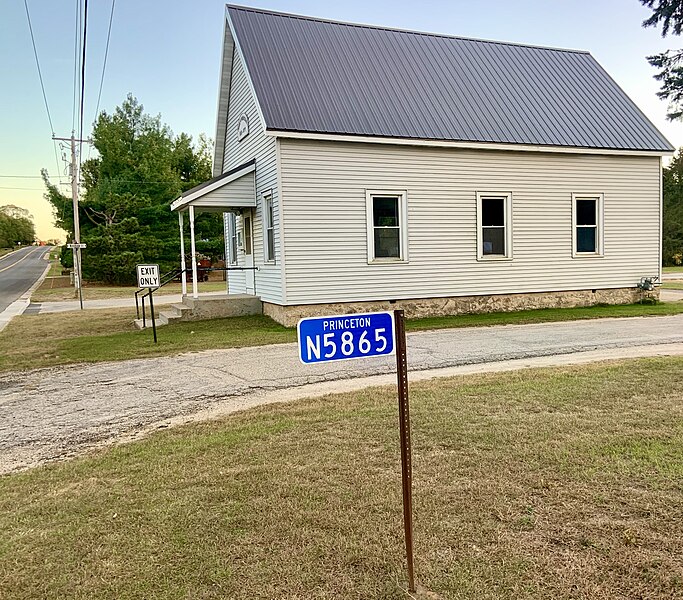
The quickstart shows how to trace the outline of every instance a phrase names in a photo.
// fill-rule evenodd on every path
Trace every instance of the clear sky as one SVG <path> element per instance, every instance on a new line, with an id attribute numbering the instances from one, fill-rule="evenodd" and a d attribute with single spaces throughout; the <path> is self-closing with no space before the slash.
<path id="1" fill-rule="evenodd" d="M 349 21 L 489 39 L 589 50 L 676 147 L 683 147 L 683 124 L 665 120 L 666 104 L 655 97 L 658 86 L 645 56 L 670 48 L 683 47 L 683 40 L 676 37 L 662 39 L 659 31 L 640 27 L 650 12 L 636 0 L 426 0 L 346 0 L 342 2 L 317 2 L 309 0 L 245 0 L 239 3 L 270 9 Z M 214 137 L 224 6 L 220 0 L 116 0 L 109 53 L 100 108 L 110 111 L 131 91 L 152 115 L 159 113 L 174 132 L 186 132 L 196 136 L 202 132 Z M 60 235 L 52 227 L 51 209 L 43 197 L 40 169 L 46 167 L 54 180 L 61 175 L 66 183 L 61 158 L 57 167 L 50 129 L 42 97 L 23 0 L 0 0 L 0 204 L 16 204 L 29 209 L 35 217 L 38 235 L 43 239 Z M 56 136 L 70 136 L 73 120 L 73 92 L 75 0 L 27 0 Z M 85 114 L 88 135 L 94 117 L 112 0 L 90 0 L 87 39 Z M 5 177 L 23 174 L 32 178 Z"/>

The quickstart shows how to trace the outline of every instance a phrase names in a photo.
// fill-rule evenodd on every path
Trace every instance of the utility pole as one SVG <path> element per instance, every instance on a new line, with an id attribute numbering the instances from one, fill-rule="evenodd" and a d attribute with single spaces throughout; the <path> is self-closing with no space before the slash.
<path id="1" fill-rule="evenodd" d="M 71 183 L 74 220 L 74 238 L 71 242 L 75 245 L 72 249 L 73 254 L 74 274 L 74 286 L 78 291 L 81 311 L 83 308 L 82 285 L 81 255 L 80 240 L 79 205 L 78 191 L 79 179 L 79 166 L 77 158 L 76 142 L 85 142 L 89 144 L 90 140 L 76 139 L 73 130 L 70 138 L 53 137 L 54 140 L 70 142 L 71 146 L 71 169 L 72 179 Z"/>

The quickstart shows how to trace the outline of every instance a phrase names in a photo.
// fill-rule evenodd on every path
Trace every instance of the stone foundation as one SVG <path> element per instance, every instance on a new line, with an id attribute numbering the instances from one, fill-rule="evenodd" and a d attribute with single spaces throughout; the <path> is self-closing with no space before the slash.
<path id="1" fill-rule="evenodd" d="M 497 312 L 507 312 L 531 309 L 584 307 L 600 304 L 628 304 L 640 301 L 643 293 L 637 288 L 607 289 L 528 293 L 482 296 L 467 296 L 388 301 L 377 301 L 284 306 L 263 302 L 263 314 L 288 327 L 296 326 L 299 319 L 307 317 L 342 314 L 387 311 L 397 309 L 404 309 L 407 318 L 420 318 L 424 317 Z M 659 289 L 645 293 L 648 298 L 659 298 Z"/>
<path id="2" fill-rule="evenodd" d="M 201 296 L 195 300 L 191 295 L 184 298 L 183 303 L 189 310 L 183 312 L 180 320 L 185 321 L 203 320 L 219 318 L 231 317 L 262 314 L 262 302 L 257 296 L 242 294 L 231 294 L 229 295 L 221 295 Z"/>

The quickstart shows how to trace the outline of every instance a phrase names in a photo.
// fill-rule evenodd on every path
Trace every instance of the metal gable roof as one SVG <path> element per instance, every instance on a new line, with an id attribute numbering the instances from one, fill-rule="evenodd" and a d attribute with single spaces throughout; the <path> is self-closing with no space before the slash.
<path id="1" fill-rule="evenodd" d="M 674 151 L 672 146 L 587 51 L 583 52 L 478 40 L 344 23 L 228 5 L 228 12 L 268 129 L 275 130 L 435 140 L 446 140 L 604 149 Z"/>

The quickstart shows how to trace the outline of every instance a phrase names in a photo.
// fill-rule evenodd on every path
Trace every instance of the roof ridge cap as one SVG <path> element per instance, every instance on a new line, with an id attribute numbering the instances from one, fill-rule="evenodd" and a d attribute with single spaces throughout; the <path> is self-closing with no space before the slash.
<path id="1" fill-rule="evenodd" d="M 265 14 L 281 17 L 324 23 L 367 29 L 381 30 L 420 36 L 460 40 L 480 43 L 511 46 L 569 53 L 590 55 L 590 51 L 584 50 L 546 46 L 534 44 L 496 40 L 440 33 L 361 23 L 345 21 L 286 12 L 241 5 L 225 4 L 228 9 Z"/>

